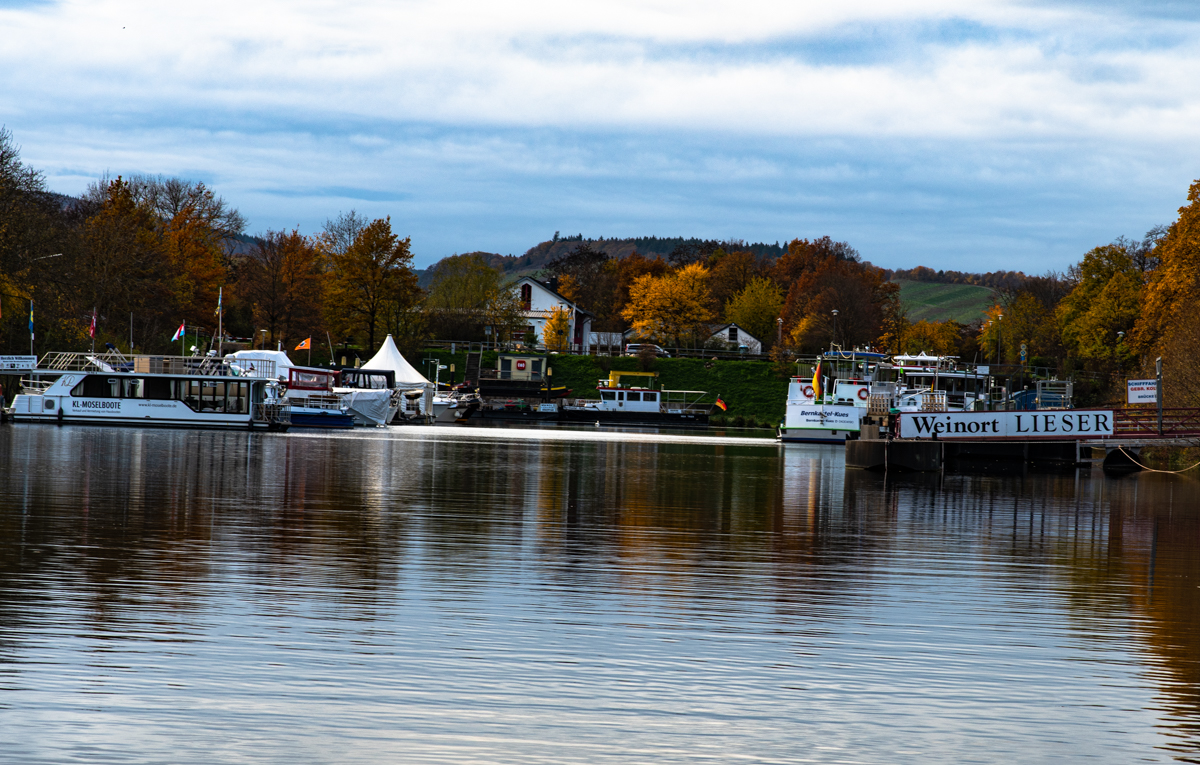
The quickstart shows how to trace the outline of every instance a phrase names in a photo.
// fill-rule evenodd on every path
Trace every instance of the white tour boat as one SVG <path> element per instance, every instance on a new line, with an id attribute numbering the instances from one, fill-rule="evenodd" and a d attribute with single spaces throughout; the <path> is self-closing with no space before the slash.
<path id="1" fill-rule="evenodd" d="M 790 381 L 784 420 L 779 429 L 779 439 L 786 442 L 842 444 L 849 438 L 856 438 L 864 415 L 868 412 L 874 394 L 877 403 L 895 395 L 894 367 L 887 363 L 886 355 L 874 352 L 832 350 L 818 357 L 812 377 L 795 377 Z"/>
<path id="2" fill-rule="evenodd" d="M 213 355 L 185 357 L 150 355 L 125 356 L 114 352 L 101 355 L 77 353 L 48 353 L 22 378 L 22 391 L 15 397 L 11 413 L 15 422 L 286 430 L 290 424 L 288 406 L 275 379 L 273 366 L 266 370 L 270 379 L 246 376 L 241 368 Z"/>

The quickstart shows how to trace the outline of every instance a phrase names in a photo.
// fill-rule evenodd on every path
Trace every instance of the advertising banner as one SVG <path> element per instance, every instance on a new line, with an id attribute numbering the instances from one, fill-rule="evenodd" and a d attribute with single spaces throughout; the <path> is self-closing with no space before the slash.
<path id="1" fill-rule="evenodd" d="M 899 438 L 915 439 L 966 440 L 1029 440 L 1042 439 L 1073 440 L 1113 435 L 1114 416 L 1112 410 L 1045 410 L 1020 412 L 976 412 L 900 413 Z"/>
<path id="2" fill-rule="evenodd" d="M 1157 379 L 1147 379 L 1145 380 L 1127 380 L 1127 403 L 1132 404 L 1155 404 L 1157 401 Z"/>

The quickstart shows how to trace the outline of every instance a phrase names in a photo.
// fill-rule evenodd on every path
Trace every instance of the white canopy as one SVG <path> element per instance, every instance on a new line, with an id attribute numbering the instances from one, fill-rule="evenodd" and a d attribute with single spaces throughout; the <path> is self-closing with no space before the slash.
<path id="1" fill-rule="evenodd" d="M 395 372 L 395 385 L 399 388 L 408 388 L 426 386 L 431 386 L 430 382 L 405 359 L 399 351 L 391 335 L 388 334 L 380 349 L 375 356 L 363 365 L 363 369 L 374 370 L 391 370 Z"/>
<path id="2" fill-rule="evenodd" d="M 253 361 L 269 361 L 274 362 L 275 376 L 285 382 L 288 378 L 288 370 L 294 366 L 285 352 L 281 351 L 259 350 L 245 350 L 226 355 L 225 360 L 237 366 L 245 376 L 262 377 L 262 365 L 253 368 Z"/>

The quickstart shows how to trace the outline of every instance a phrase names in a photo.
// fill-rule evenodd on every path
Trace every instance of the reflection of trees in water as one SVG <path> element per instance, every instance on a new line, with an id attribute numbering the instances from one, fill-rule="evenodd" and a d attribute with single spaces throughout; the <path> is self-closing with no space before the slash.
<path id="1" fill-rule="evenodd" d="M 870 502 L 873 495 L 899 512 L 892 539 L 907 554 L 929 561 L 943 555 L 947 566 L 959 565 L 952 559 L 965 557 L 991 567 L 1015 597 L 1027 593 L 1047 595 L 1067 605 L 1076 638 L 1094 643 L 1119 645 L 1129 631 L 1141 635 L 1153 654 L 1150 674 L 1161 689 L 1169 747 L 1183 760 L 1200 762 L 1200 484 L 1184 479 L 1146 474 L 1114 481 L 1099 473 L 1072 475 L 1030 475 L 1006 478 L 970 476 L 883 476 L 850 470 L 845 478 L 848 502 Z"/>

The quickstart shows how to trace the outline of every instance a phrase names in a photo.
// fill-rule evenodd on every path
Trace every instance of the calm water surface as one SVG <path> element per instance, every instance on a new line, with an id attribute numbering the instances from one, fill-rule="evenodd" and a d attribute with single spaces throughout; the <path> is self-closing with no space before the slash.
<path id="1" fill-rule="evenodd" d="M 751 440 L 581 431 L 424 428 L 278 435 L 12 425 L 0 427 L 0 761 L 17 763 L 408 762 L 433 763 L 909 762 L 1200 761 L 1200 493 L 1193 479 L 1156 475 L 1111 479 L 1099 474 L 896 478 L 845 470 L 840 450 Z"/>

